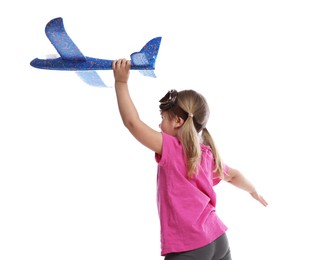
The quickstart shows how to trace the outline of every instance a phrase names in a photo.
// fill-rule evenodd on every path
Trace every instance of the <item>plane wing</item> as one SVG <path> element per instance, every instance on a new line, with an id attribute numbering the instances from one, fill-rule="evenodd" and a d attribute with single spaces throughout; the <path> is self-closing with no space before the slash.
<path id="1" fill-rule="evenodd" d="M 55 48 L 61 57 L 61 58 L 65 60 L 82 61 L 87 61 L 87 59 L 86 58 L 75 44 L 68 35 L 64 28 L 63 19 L 60 17 L 52 20 L 48 22 L 45 28 L 45 32 L 48 38 Z"/>

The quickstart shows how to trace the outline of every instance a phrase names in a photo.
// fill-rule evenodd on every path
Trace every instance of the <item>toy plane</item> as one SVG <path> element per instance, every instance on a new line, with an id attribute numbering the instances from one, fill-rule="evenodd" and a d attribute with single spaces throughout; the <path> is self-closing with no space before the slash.
<path id="1" fill-rule="evenodd" d="M 95 86 L 105 86 L 105 85 L 96 72 L 96 70 L 111 70 L 113 60 L 100 59 L 84 56 L 68 35 L 65 30 L 62 17 L 58 17 L 48 22 L 45 28 L 45 32 L 48 38 L 55 48 L 60 56 L 59 58 L 49 59 L 39 59 L 37 58 L 31 61 L 30 65 L 36 68 L 51 70 L 65 70 L 76 71 L 77 73 L 87 84 Z M 138 70 L 145 76 L 156 77 L 154 73 L 155 68 L 155 64 L 161 41 L 161 37 L 157 37 L 150 40 L 139 52 L 135 52 L 130 55 L 131 61 L 131 70 Z"/>

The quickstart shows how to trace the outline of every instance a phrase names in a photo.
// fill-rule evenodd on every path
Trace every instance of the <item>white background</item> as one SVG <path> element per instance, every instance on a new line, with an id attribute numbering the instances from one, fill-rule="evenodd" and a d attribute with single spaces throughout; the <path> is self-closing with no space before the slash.
<path id="1" fill-rule="evenodd" d="M 46 22 L 57 17 L 63 17 L 66 31 L 85 55 L 105 59 L 128 58 L 132 52 L 139 51 L 148 40 L 162 35 L 162 42 L 156 64 L 157 79 L 144 77 L 134 70 L 130 75 L 130 90 L 143 120 L 158 130 L 159 119 L 158 100 L 170 89 L 195 89 L 205 95 L 211 108 L 211 117 L 208 126 L 227 164 L 240 170 L 250 179 L 269 202 L 269 206 L 264 208 L 246 193 L 225 183 L 220 183 L 216 188 L 218 199 L 217 212 L 228 227 L 228 235 L 234 260 L 335 259 L 333 248 L 334 220 L 334 164 L 335 146 L 334 127 L 335 11 L 333 1 L 320 0 L 244 1 L 100 1 L 3 1 L 0 11 L 1 32 L 0 139 L 0 260 L 10 260 L 163 259 L 160 255 L 159 226 L 156 204 L 156 166 L 153 153 L 136 142 L 123 126 L 117 109 L 111 70 L 99 73 L 111 88 L 97 88 L 86 85 L 72 72 L 50 71 L 32 68 L 29 64 L 32 59 L 56 52 L 44 33 Z"/>

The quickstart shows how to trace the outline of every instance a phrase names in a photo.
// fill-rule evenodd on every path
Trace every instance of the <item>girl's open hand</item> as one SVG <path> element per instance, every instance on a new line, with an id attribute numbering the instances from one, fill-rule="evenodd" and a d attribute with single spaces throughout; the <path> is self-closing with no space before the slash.
<path id="1" fill-rule="evenodd" d="M 267 206 L 268 204 L 263 197 L 256 192 L 251 192 L 253 193 L 250 193 L 253 198 L 260 202 L 263 206 Z"/>

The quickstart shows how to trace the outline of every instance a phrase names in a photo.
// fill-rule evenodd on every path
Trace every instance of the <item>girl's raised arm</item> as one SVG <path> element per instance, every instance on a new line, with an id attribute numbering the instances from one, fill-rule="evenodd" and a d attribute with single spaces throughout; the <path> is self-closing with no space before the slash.
<path id="1" fill-rule="evenodd" d="M 119 111 L 124 124 L 133 136 L 141 143 L 156 153 L 161 154 L 162 146 L 162 136 L 161 132 L 156 131 L 144 123 L 140 118 L 136 108 L 131 98 L 128 87 L 128 82 L 130 71 L 130 61 L 125 59 L 121 59 L 119 60 L 115 60 L 112 65 L 114 73 L 115 83 L 115 88 Z"/>

